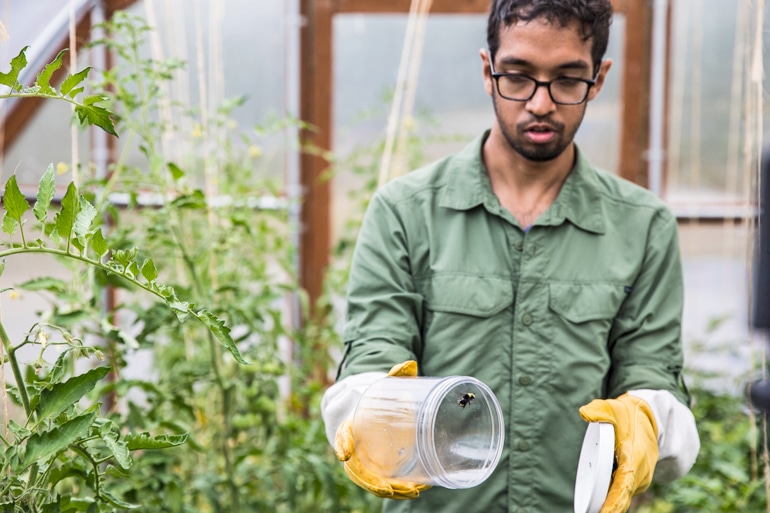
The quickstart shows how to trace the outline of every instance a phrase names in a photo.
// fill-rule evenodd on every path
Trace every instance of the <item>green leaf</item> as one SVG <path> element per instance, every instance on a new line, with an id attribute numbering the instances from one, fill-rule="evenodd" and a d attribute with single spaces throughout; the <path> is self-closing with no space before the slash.
<path id="1" fill-rule="evenodd" d="M 132 466 L 132 459 L 129 450 L 125 441 L 118 440 L 118 434 L 114 432 L 109 432 L 102 435 L 102 439 L 121 468 L 128 469 Z"/>
<path id="2" fill-rule="evenodd" d="M 40 400 L 36 409 L 39 423 L 50 417 L 54 417 L 79 400 L 87 393 L 95 387 L 96 383 L 103 379 L 110 371 L 110 367 L 97 367 L 83 374 L 74 377 L 62 383 L 56 384 L 49 390 L 43 390 L 40 396 Z"/>
<path id="3" fill-rule="evenodd" d="M 67 96 L 69 94 L 70 98 L 74 98 L 75 94 L 70 94 L 75 87 L 84 81 L 91 68 L 87 67 L 77 73 L 68 75 L 64 80 L 60 88 L 60 91 L 63 96 Z"/>
<path id="4" fill-rule="evenodd" d="M 166 302 L 176 316 L 179 322 L 185 322 L 191 313 L 195 313 L 191 309 L 191 304 L 188 302 L 179 300 L 174 294 L 171 298 L 166 298 Z"/>
<path id="5" fill-rule="evenodd" d="M 14 472 L 21 473 L 34 463 L 45 461 L 67 447 L 86 434 L 96 415 L 95 410 L 73 419 L 50 431 L 32 435 L 27 441 L 25 453 L 17 465 L 12 465 Z"/>
<path id="6" fill-rule="evenodd" d="M 230 334 L 230 328 L 225 325 L 224 321 L 218 318 L 207 310 L 203 309 L 198 312 L 190 312 L 204 324 L 221 344 L 229 351 L 238 362 L 245 365 L 250 365 L 247 361 L 243 359 Z"/>
<path id="7" fill-rule="evenodd" d="M 16 89 L 19 74 L 27 65 L 26 51 L 28 50 L 29 46 L 25 46 L 16 57 L 11 60 L 11 70 L 7 73 L 0 72 L 0 85 L 5 85 L 9 87 L 13 90 Z"/>
<path id="8" fill-rule="evenodd" d="M 121 265 L 125 269 L 127 269 L 137 256 L 138 250 L 135 246 L 129 250 L 118 250 L 114 252 L 113 257 L 113 261 Z"/>
<path id="9" fill-rule="evenodd" d="M 32 279 L 17 285 L 18 288 L 29 291 L 48 291 L 57 294 L 64 294 L 68 288 L 68 284 L 66 281 L 52 277 L 41 277 Z"/>
<path id="10" fill-rule="evenodd" d="M 55 193 L 55 174 L 53 164 L 49 164 L 47 169 L 41 178 L 39 184 L 37 198 L 33 210 L 34 215 L 39 222 L 44 222 L 47 216 L 47 212 Z"/>
<path id="11" fill-rule="evenodd" d="M 55 216 L 55 224 L 58 234 L 66 239 L 70 239 L 74 223 L 80 207 L 76 185 L 71 182 L 62 200 L 60 212 Z"/>
<path id="12" fill-rule="evenodd" d="M 6 211 L 3 220 L 2 228 L 4 232 L 12 235 L 15 231 L 17 226 L 20 226 L 22 222 L 22 217 L 29 208 L 29 204 L 17 185 L 16 176 L 12 175 L 6 183 L 3 199 L 3 205 Z"/>
<path id="13" fill-rule="evenodd" d="M 149 283 L 157 279 L 158 275 L 158 272 L 156 268 L 152 259 L 147 259 L 142 266 L 141 273 Z"/>
<path id="14" fill-rule="evenodd" d="M 139 434 L 134 434 L 130 433 L 125 435 L 124 440 L 125 440 L 129 451 L 144 450 L 157 450 L 169 448 L 185 444 L 190 433 L 185 433 L 178 435 L 161 435 L 153 436 L 146 432 Z"/>
<path id="15" fill-rule="evenodd" d="M 39 87 L 42 94 L 49 95 L 55 95 L 56 93 L 54 89 L 50 85 L 51 78 L 56 71 L 61 68 L 64 54 L 68 51 L 63 48 L 52 62 L 46 65 L 42 71 L 38 74 L 35 85 Z"/>
<path id="16" fill-rule="evenodd" d="M 97 255 L 100 260 L 108 251 L 108 246 L 106 241 L 103 236 L 101 229 L 98 229 L 94 234 L 91 239 L 91 247 Z"/>
<path id="17" fill-rule="evenodd" d="M 76 97 L 78 95 L 84 91 L 86 89 L 83 87 L 77 87 L 69 92 L 69 96 L 72 98 Z"/>
<path id="18" fill-rule="evenodd" d="M 6 263 L 4 258 L 1 262 L 0 260 L 0 275 L 1 277 L 4 271 Z"/>
<path id="19" fill-rule="evenodd" d="M 96 105 L 76 105 L 75 111 L 81 124 L 96 125 L 97 126 L 106 132 L 118 138 L 118 135 L 115 129 L 114 124 L 110 116 L 112 114 L 106 109 Z"/>
<path id="20" fill-rule="evenodd" d="M 201 190 L 197 189 L 189 194 L 181 195 L 170 204 L 178 208 L 203 209 L 207 208 L 207 203 L 205 194 Z"/>
<path id="21" fill-rule="evenodd" d="M 75 236 L 80 237 L 86 237 L 97 214 L 95 207 L 82 196 L 79 197 L 79 210 L 75 218 L 73 229 Z"/>
<path id="22" fill-rule="evenodd" d="M 106 500 L 110 504 L 118 508 L 131 510 L 136 509 L 141 507 L 141 505 L 133 504 L 122 500 L 115 497 L 102 489 L 101 494 L 102 498 Z"/>
<path id="23" fill-rule="evenodd" d="M 168 168 L 171 173 L 174 180 L 177 181 L 186 175 L 184 172 L 180 167 L 175 164 L 171 162 L 168 162 L 167 165 Z"/>

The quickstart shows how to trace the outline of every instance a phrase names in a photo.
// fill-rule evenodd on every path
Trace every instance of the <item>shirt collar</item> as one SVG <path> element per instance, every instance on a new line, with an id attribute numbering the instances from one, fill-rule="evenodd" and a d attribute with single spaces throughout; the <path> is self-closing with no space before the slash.
<path id="1" fill-rule="evenodd" d="M 597 172 L 576 146 L 576 163 L 564 183 L 556 200 L 546 213 L 543 220 L 544 224 L 560 224 L 565 220 L 586 231 L 602 235 L 606 230 L 603 200 L 599 178 Z"/>
<path id="2" fill-rule="evenodd" d="M 485 167 L 482 160 L 482 147 L 489 134 L 489 129 L 475 139 L 463 149 L 450 158 L 445 171 L 447 184 L 440 202 L 440 206 L 457 210 L 467 210 L 475 207 L 494 197 Z"/>
<path id="3" fill-rule="evenodd" d="M 603 213 L 602 197 L 599 180 L 594 169 L 580 151 L 576 149 L 577 156 L 575 165 L 568 176 L 555 202 L 536 224 L 558 225 L 567 220 L 581 229 L 598 234 L 604 233 L 606 228 Z M 440 201 L 440 206 L 457 210 L 467 210 L 483 204 L 490 210 L 495 210 L 499 203 L 494 195 L 482 158 L 482 147 L 489 134 L 487 130 L 450 159 L 446 168 L 447 185 Z"/>

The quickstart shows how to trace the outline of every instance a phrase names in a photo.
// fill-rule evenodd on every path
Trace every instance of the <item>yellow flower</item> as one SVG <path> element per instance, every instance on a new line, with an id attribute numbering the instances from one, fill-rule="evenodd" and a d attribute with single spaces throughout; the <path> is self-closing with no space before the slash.
<path id="1" fill-rule="evenodd" d="M 199 138 L 203 136 L 203 128 L 201 124 L 197 123 L 195 123 L 193 127 L 193 132 L 192 134 L 194 138 Z"/>
<path id="2" fill-rule="evenodd" d="M 11 290 L 9 294 L 11 299 L 13 300 L 18 299 L 21 297 L 20 293 L 16 290 Z"/>
<path id="3" fill-rule="evenodd" d="M 70 166 L 67 164 L 63 162 L 59 162 L 57 165 L 56 170 L 56 174 L 58 175 L 62 175 L 66 173 L 70 170 Z"/>
<path id="4" fill-rule="evenodd" d="M 257 158 L 261 156 L 263 152 L 261 147 L 257 145 L 249 145 L 248 150 L 249 156 L 253 158 Z"/>

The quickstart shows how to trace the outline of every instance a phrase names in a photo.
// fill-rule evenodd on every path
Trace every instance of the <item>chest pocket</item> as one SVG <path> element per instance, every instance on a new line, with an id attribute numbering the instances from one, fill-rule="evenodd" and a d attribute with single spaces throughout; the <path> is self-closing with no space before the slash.
<path id="1" fill-rule="evenodd" d="M 463 314 L 476 317 L 490 317 L 511 306 L 513 302 L 513 285 L 509 279 L 494 277 L 459 275 L 434 275 L 423 283 L 423 292 L 426 302 L 426 309 L 433 312 Z"/>
<path id="2" fill-rule="evenodd" d="M 624 286 L 603 283 L 585 284 L 561 283 L 550 283 L 549 288 L 549 309 L 571 323 L 580 324 L 591 321 L 610 320 L 616 316 L 625 297 Z"/>
<path id="3" fill-rule="evenodd" d="M 512 308 L 514 297 L 513 284 L 509 279 L 491 276 L 477 276 L 454 274 L 433 275 L 422 283 L 420 289 L 425 298 L 422 337 L 421 370 L 428 375 L 475 375 L 482 378 L 495 361 L 507 361 L 502 354 L 509 348 Z"/>

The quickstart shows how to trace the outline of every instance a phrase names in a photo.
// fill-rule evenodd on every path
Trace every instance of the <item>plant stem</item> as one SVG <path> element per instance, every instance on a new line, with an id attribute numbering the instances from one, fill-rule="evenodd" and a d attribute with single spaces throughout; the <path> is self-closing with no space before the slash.
<path id="1" fill-rule="evenodd" d="M 36 253 L 51 254 L 65 257 L 80 261 L 99 268 L 111 274 L 127 279 L 134 285 L 152 294 L 161 299 L 166 300 L 161 294 L 154 290 L 149 286 L 139 281 L 133 277 L 119 271 L 101 262 L 63 250 L 45 247 L 33 247 L 22 247 L 14 248 L 0 252 L 0 259 L 17 254 L 32 253 Z"/>
<path id="2" fill-rule="evenodd" d="M 18 362 L 15 353 L 16 349 L 12 344 L 2 322 L 0 322 L 0 339 L 1 339 L 13 372 L 25 412 L 29 420 L 33 413 L 31 408 L 28 394 Z"/>

